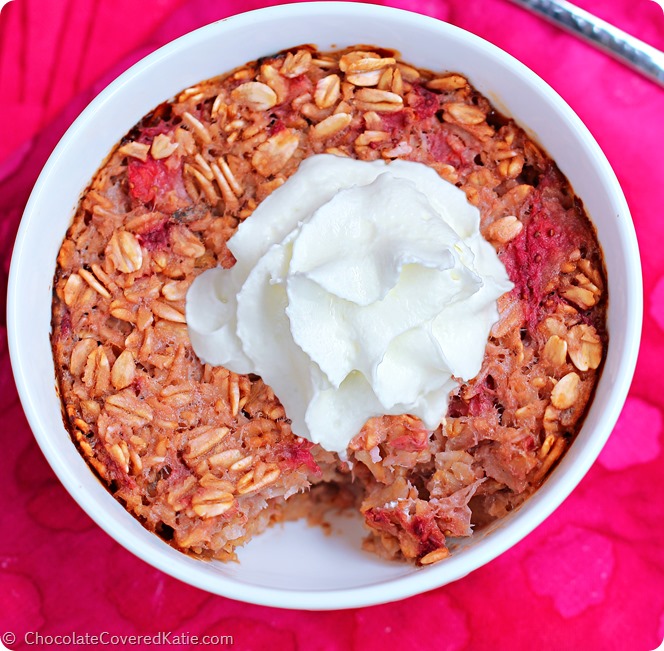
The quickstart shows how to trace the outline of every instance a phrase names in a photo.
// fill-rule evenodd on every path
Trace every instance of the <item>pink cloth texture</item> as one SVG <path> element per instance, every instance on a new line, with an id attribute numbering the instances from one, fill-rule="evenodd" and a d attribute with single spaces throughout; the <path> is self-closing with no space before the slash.
<path id="1" fill-rule="evenodd" d="M 664 157 L 664 90 L 581 42 L 504 0 L 394 0 L 381 3 L 427 14 L 467 29 L 506 50 L 538 73 L 559 92 L 586 123 L 613 165 L 630 205 L 641 246 L 645 288 L 645 319 L 641 353 L 630 396 L 606 448 L 578 488 L 546 522 L 507 553 L 460 581 L 401 602 L 360 609 L 331 612 L 289 611 L 243 604 L 197 590 L 159 572 L 125 551 L 91 521 L 60 485 L 37 446 L 26 421 L 15 390 L 7 351 L 5 297 L 12 246 L 23 208 L 39 172 L 59 138 L 88 102 L 123 70 L 163 44 L 199 26 L 242 11 L 279 3 L 249 0 L 13 0 L 0 14 L 0 82 L 4 128 L 0 146 L 0 401 L 2 444 L 0 459 L 0 632 L 13 631 L 19 640 L 10 648 L 28 648 L 22 637 L 27 630 L 49 635 L 76 633 L 153 634 L 159 632 L 233 635 L 235 649 L 289 651 L 408 649 L 520 651 L 562 649 L 650 651 L 664 638 L 664 492 L 659 481 L 664 477 L 662 363 L 664 359 Z M 586 9 L 664 50 L 664 13 L 652 0 L 577 0 Z"/>

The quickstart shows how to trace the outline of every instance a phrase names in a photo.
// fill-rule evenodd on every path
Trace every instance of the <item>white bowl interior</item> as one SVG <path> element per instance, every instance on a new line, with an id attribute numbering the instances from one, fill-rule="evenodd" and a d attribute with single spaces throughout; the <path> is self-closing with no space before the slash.
<path id="1" fill-rule="evenodd" d="M 642 304 L 638 250 L 629 212 L 612 170 L 593 138 L 567 105 L 533 73 L 497 48 L 455 27 L 422 16 L 374 6 L 351 3 L 306 3 L 265 9 L 215 23 L 166 46 L 132 68 L 106 90 L 85 110 L 57 147 L 35 187 L 21 224 L 11 268 L 9 306 L 11 356 L 21 399 L 38 442 L 65 486 L 80 504 L 109 534 L 140 557 L 174 576 L 212 592 L 255 603 L 312 609 L 349 607 L 392 600 L 441 585 L 462 576 L 498 555 L 533 529 L 568 495 L 595 459 L 617 419 L 633 374 L 640 331 Z M 504 112 L 529 129 L 570 179 L 596 225 L 609 271 L 609 352 L 595 399 L 578 439 L 548 482 L 527 504 L 493 531 L 459 543 L 452 557 L 440 565 L 420 569 L 380 560 L 360 550 L 361 526 L 357 519 L 340 516 L 333 525 L 344 534 L 329 536 L 300 522 L 275 527 L 240 552 L 241 564 L 207 563 L 184 556 L 141 527 L 107 492 L 76 451 L 63 425 L 49 339 L 52 284 L 56 256 L 80 195 L 108 152 L 144 114 L 185 87 L 259 57 L 301 43 L 313 43 L 323 50 L 361 42 L 398 49 L 405 61 L 434 70 L 461 71 Z"/>

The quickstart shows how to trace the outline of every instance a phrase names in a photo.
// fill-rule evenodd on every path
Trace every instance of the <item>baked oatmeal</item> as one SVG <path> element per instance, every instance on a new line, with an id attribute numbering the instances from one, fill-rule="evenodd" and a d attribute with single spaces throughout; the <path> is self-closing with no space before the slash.
<path id="1" fill-rule="evenodd" d="M 273 522 L 332 506 L 360 509 L 369 533 L 365 546 L 383 556 L 430 564 L 448 557 L 448 539 L 463 536 L 517 508 L 542 482 L 571 444 L 591 400 L 607 345 L 605 274 L 599 244 L 582 205 L 553 161 L 511 120 L 505 118 L 459 73 L 435 74 L 401 62 L 393 51 L 360 46 L 329 54 L 304 46 L 250 63 L 222 77 L 193 86 L 151 112 L 122 139 L 85 192 L 59 254 L 54 284 L 52 344 L 67 426 L 82 455 L 121 503 L 148 528 L 181 550 L 207 558 L 234 559 L 236 549 Z M 499 320 L 492 326 L 479 375 L 453 389 L 443 423 L 432 431 L 410 413 L 370 418 L 340 456 L 300 436 L 273 390 L 257 374 L 242 374 L 201 362 L 191 348 L 184 301 L 194 278 L 214 267 L 232 268 L 236 261 L 226 243 L 267 197 L 294 175 L 303 161 L 320 153 L 366 161 L 411 161 L 425 165 L 465 193 L 468 202 L 479 210 L 482 236 L 493 245 L 515 288 L 498 298 Z"/>

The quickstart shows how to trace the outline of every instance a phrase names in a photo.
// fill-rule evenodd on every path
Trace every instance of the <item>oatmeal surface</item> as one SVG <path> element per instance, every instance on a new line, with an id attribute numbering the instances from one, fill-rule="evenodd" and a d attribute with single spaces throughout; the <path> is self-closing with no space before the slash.
<path id="1" fill-rule="evenodd" d="M 127 134 L 87 189 L 58 256 L 53 307 L 53 350 L 68 427 L 83 456 L 115 495 L 143 524 L 183 551 L 221 559 L 233 559 L 236 548 L 277 519 L 315 512 L 328 505 L 359 508 L 369 529 L 366 546 L 379 554 L 429 564 L 448 556 L 446 538 L 471 535 L 473 527 L 499 518 L 522 503 L 541 483 L 574 439 L 592 395 L 607 344 L 605 276 L 597 238 L 570 186 L 555 165 L 513 122 L 500 116 L 461 74 L 433 74 L 400 62 L 390 50 L 354 48 L 331 54 L 304 47 L 253 62 L 220 78 L 184 90 L 174 101 L 160 105 Z M 399 158 L 424 163 L 461 189 L 480 211 L 482 233 L 494 246 L 516 288 L 499 300 L 500 319 L 493 328 L 480 374 L 453 394 L 445 424 L 431 433 L 412 415 L 372 418 L 348 447 L 350 464 L 298 437 L 276 395 L 258 378 L 199 363 L 188 340 L 184 303 L 187 287 L 204 269 L 235 264 L 225 244 L 240 223 L 310 155 L 327 153 L 367 160 Z"/>

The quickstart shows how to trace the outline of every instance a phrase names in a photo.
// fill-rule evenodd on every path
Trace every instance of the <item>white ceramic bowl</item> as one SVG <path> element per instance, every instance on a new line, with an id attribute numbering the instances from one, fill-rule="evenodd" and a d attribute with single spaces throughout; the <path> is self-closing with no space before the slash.
<path id="1" fill-rule="evenodd" d="M 67 132 L 46 164 L 27 205 L 15 246 L 10 275 L 8 306 L 11 359 L 21 400 L 39 445 L 65 487 L 86 512 L 119 543 L 152 565 L 184 581 L 214 593 L 249 602 L 289 608 L 332 609 L 380 603 L 406 597 L 456 580 L 504 552 L 542 522 L 568 495 L 593 463 L 615 424 L 630 385 L 636 361 L 642 314 L 642 293 L 640 263 L 633 225 L 619 184 L 603 153 L 580 119 L 552 89 L 525 66 L 491 44 L 456 27 L 423 16 L 377 6 L 348 3 L 304 3 L 263 9 L 217 22 L 178 39 L 136 64 L 96 98 Z M 361 528 L 357 520 L 340 518 L 341 535 L 328 536 L 299 522 L 276 527 L 254 540 L 240 554 L 241 564 L 203 562 L 181 554 L 144 529 L 106 490 L 79 455 L 63 425 L 49 340 L 52 286 L 56 256 L 80 195 L 111 148 L 147 112 L 182 89 L 264 55 L 302 43 L 312 43 L 323 49 L 366 42 L 399 50 L 404 60 L 429 69 L 458 71 L 468 76 L 472 84 L 534 135 L 568 176 L 596 226 L 608 269 L 610 343 L 603 373 L 590 411 L 573 446 L 540 491 L 499 526 L 460 543 L 450 559 L 426 569 L 382 561 L 360 550 Z"/>

